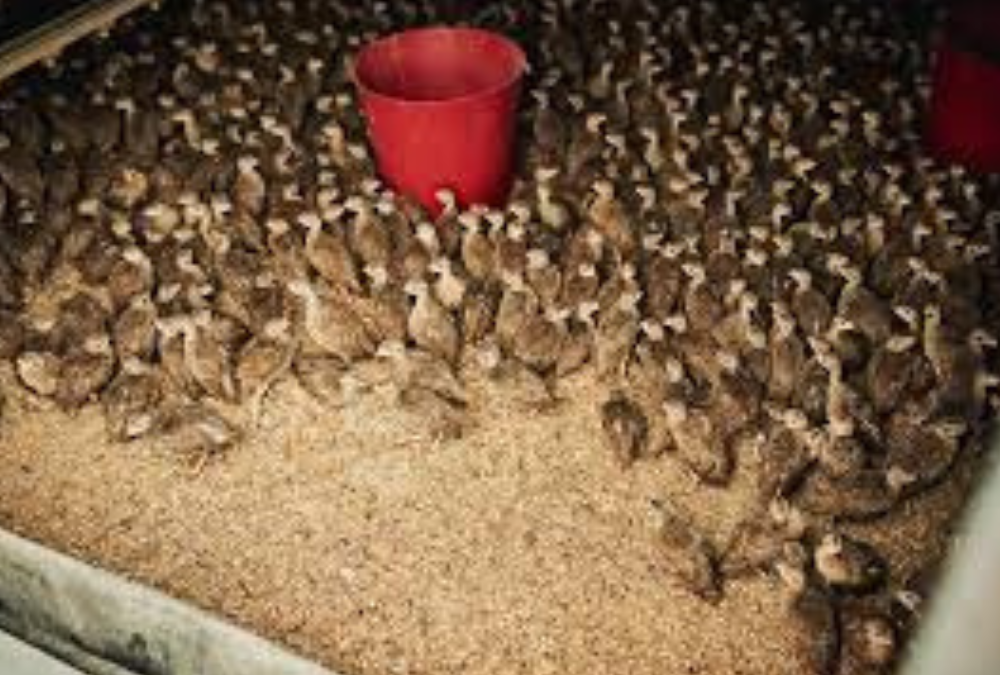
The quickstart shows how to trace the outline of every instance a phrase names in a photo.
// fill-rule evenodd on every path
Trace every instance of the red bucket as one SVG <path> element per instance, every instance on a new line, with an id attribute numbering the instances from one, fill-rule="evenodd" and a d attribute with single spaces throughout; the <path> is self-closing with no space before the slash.
<path id="1" fill-rule="evenodd" d="M 505 200 L 512 182 L 516 112 L 527 61 L 523 51 L 513 42 L 497 34 L 477 29 L 436 27 L 405 31 L 377 40 L 361 50 L 355 63 L 355 76 L 379 170 L 388 183 L 397 191 L 413 196 L 435 215 L 441 210 L 435 194 L 440 188 L 452 189 L 461 204 L 500 205 Z"/>
<path id="2" fill-rule="evenodd" d="M 941 159 L 962 164 L 982 172 L 1000 171 L 1000 5 L 992 2 L 974 2 L 960 5 L 955 9 L 936 53 L 927 138 L 930 150 Z"/>

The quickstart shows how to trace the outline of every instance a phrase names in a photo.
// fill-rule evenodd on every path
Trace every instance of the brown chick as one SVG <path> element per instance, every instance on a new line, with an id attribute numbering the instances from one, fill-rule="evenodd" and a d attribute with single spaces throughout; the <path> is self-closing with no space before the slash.
<path id="1" fill-rule="evenodd" d="M 667 341 L 665 329 L 654 321 L 647 319 L 640 322 L 640 335 L 634 350 L 634 357 L 628 368 L 628 379 L 631 391 L 639 399 L 653 403 L 658 406 L 673 381 L 676 356 L 673 346 Z"/>
<path id="2" fill-rule="evenodd" d="M 755 426 L 762 410 L 763 388 L 739 360 L 734 358 L 731 364 L 721 370 L 717 384 L 712 388 L 710 404 L 713 416 L 718 420 L 718 432 L 722 438 L 731 439 Z"/>
<path id="3" fill-rule="evenodd" d="M 562 347 L 555 365 L 554 374 L 557 379 L 573 374 L 583 368 L 590 360 L 594 351 L 594 342 L 592 333 L 585 324 L 575 321 L 570 323 L 566 334 L 564 338 Z"/>
<path id="4" fill-rule="evenodd" d="M 109 436 L 116 441 L 126 442 L 145 436 L 155 429 L 158 424 L 165 392 L 161 375 L 154 366 L 135 358 L 123 359 L 120 371 L 101 394 L 101 398 Z"/>
<path id="5" fill-rule="evenodd" d="M 914 387 L 919 385 L 922 378 L 920 372 L 921 368 L 929 365 L 920 353 L 915 350 L 920 345 L 916 337 L 897 335 L 889 339 L 885 344 L 877 346 L 865 367 L 864 374 L 865 389 L 876 410 L 880 413 L 888 413 L 897 408 L 908 394 L 915 394 Z"/>
<path id="6" fill-rule="evenodd" d="M 598 291 L 595 301 L 596 305 L 595 310 L 603 315 L 611 312 L 624 296 L 638 295 L 641 300 L 643 296 L 643 290 L 637 277 L 637 271 L 635 265 L 630 262 L 623 262 L 610 271 Z"/>
<path id="7" fill-rule="evenodd" d="M 514 335 L 510 345 L 511 353 L 526 366 L 541 374 L 546 374 L 552 371 L 559 360 L 568 337 L 567 321 L 569 313 L 564 310 L 549 309 L 542 312 L 536 312 L 529 315 Z"/>
<path id="8" fill-rule="evenodd" d="M 657 525 L 659 547 L 662 554 L 662 560 L 668 571 L 674 577 L 687 589 L 703 600 L 713 604 L 719 602 L 722 597 L 721 581 L 718 571 L 719 556 L 714 545 L 690 523 L 688 519 L 680 514 L 672 507 L 658 500 L 653 500 L 651 505 Z"/>
<path id="9" fill-rule="evenodd" d="M 806 525 L 803 515 L 783 499 L 775 499 L 762 509 L 739 523 L 722 553 L 719 568 L 721 576 L 727 581 L 763 572 L 769 572 L 782 556 L 787 545 L 799 541 L 805 533 Z"/>
<path id="10" fill-rule="evenodd" d="M 887 425 L 886 452 L 885 458 L 886 474 L 890 488 L 905 498 L 914 496 L 939 483 L 951 469 L 962 451 L 964 438 L 968 430 L 967 425 L 961 422 L 947 420 L 929 421 L 914 417 L 902 410 L 891 416 Z"/>
<path id="11" fill-rule="evenodd" d="M 573 221 L 573 214 L 568 204 L 555 196 L 555 187 L 552 183 L 559 173 L 557 169 L 546 168 L 540 168 L 535 171 L 536 183 L 536 190 L 538 213 L 541 224 L 547 227 L 551 232 L 562 233 L 569 229 Z"/>
<path id="12" fill-rule="evenodd" d="M 18 198 L 35 205 L 42 204 L 45 188 L 44 179 L 34 158 L 25 149 L 13 145 L 0 150 L 0 179 Z"/>
<path id="13" fill-rule="evenodd" d="M 936 305 L 928 305 L 923 312 L 924 319 L 921 340 L 924 355 L 933 368 L 940 391 L 940 397 L 947 408 L 959 410 L 964 414 L 981 409 L 984 387 L 990 378 L 985 369 L 983 351 L 996 340 L 984 330 L 977 330 L 967 337 L 960 336 L 946 324 L 942 309 Z"/>
<path id="14" fill-rule="evenodd" d="M 396 269 L 393 276 L 402 283 L 415 279 L 425 279 L 429 274 L 430 261 L 440 253 L 440 243 L 433 225 L 426 222 L 421 222 L 416 225 L 414 235 L 402 241 L 396 259 Z"/>
<path id="15" fill-rule="evenodd" d="M 601 234 L 608 245 L 622 260 L 630 260 L 636 251 L 638 246 L 636 233 L 622 205 L 615 197 L 614 185 L 608 180 L 599 180 L 591 187 L 595 195 L 587 209 L 588 219 Z"/>
<path id="16" fill-rule="evenodd" d="M 61 359 L 58 385 L 52 397 L 64 410 L 75 410 L 97 397 L 113 376 L 117 361 L 109 339 L 105 334 L 97 334 L 87 338 L 78 349 L 73 349 Z"/>
<path id="17" fill-rule="evenodd" d="M 827 342 L 811 338 L 810 343 L 816 359 L 827 372 L 829 377 L 826 398 L 826 414 L 829 433 L 835 437 L 844 437 L 853 435 L 858 428 L 850 405 L 850 401 L 854 394 L 844 375 L 844 364 Z"/>
<path id="18" fill-rule="evenodd" d="M 816 466 L 818 470 L 838 481 L 848 481 L 865 471 L 869 463 L 869 453 L 862 442 L 855 435 L 835 435 L 827 429 L 811 428 L 802 434 L 811 454 L 816 460 Z"/>
<path id="19" fill-rule="evenodd" d="M 308 395 L 325 405 L 341 407 L 354 401 L 353 396 L 360 393 L 360 389 L 352 389 L 353 384 L 358 381 L 349 379 L 350 365 L 337 357 L 326 354 L 308 354 L 300 351 L 293 360 L 292 371 L 295 380 Z"/>
<path id="20" fill-rule="evenodd" d="M 239 400 L 250 403 L 250 428 L 255 428 L 261 419 L 263 403 L 269 391 L 290 369 L 294 358 L 296 345 L 291 324 L 287 319 L 282 318 L 268 322 L 261 333 L 253 338 L 244 345 L 236 356 L 235 378 Z"/>
<path id="21" fill-rule="evenodd" d="M 503 291 L 496 311 L 495 324 L 496 337 L 500 347 L 510 352 L 518 334 L 531 317 L 539 311 L 537 297 L 526 287 L 521 277 L 513 277 Z"/>
<path id="22" fill-rule="evenodd" d="M 229 239 L 237 245 L 258 254 L 266 249 L 266 237 L 262 223 L 258 218 L 242 212 L 236 212 L 226 216 L 225 220 L 227 231 L 222 237 L 216 232 L 216 238 L 220 240 Z M 218 248 L 215 253 L 219 253 Z"/>
<path id="23" fill-rule="evenodd" d="M 47 131 L 37 108 L 30 105 L 14 105 L 12 101 L 4 101 L 12 105 L 5 105 L 3 129 L 5 134 L 9 135 L 9 140 L 33 154 L 37 155 L 43 152 L 46 141 Z"/>
<path id="24" fill-rule="evenodd" d="M 834 596 L 825 588 L 808 580 L 802 589 L 794 598 L 789 608 L 789 612 L 794 630 L 793 654 L 791 666 L 792 672 L 822 675 L 835 675 L 838 671 L 841 648 L 838 611 Z"/>
<path id="25" fill-rule="evenodd" d="M 729 289 L 724 300 L 724 304 L 733 308 L 727 310 L 721 320 L 712 330 L 712 334 L 721 346 L 734 354 L 745 355 L 763 351 L 767 346 L 767 336 L 758 317 L 759 300 L 755 294 L 746 289 L 744 280 L 735 280 L 729 283 Z"/>
<path id="26" fill-rule="evenodd" d="M 570 233 L 562 248 L 560 264 L 565 273 L 578 268 L 583 265 L 597 267 L 604 257 L 605 249 L 604 237 L 592 224 L 583 224 Z"/>
<path id="27" fill-rule="evenodd" d="M 872 292 L 863 286 L 863 274 L 840 256 L 831 255 L 831 270 L 843 277 L 846 282 L 840 292 L 837 304 L 837 315 L 855 327 L 874 344 L 881 344 L 890 338 L 892 333 L 892 314 L 887 304 Z"/>
<path id="28" fill-rule="evenodd" d="M 149 294 L 142 294 L 135 297 L 121 313 L 116 317 L 112 326 L 112 338 L 116 354 L 123 361 L 130 357 L 142 359 L 146 359 L 151 356 L 156 346 L 156 322 L 158 314 L 155 304 Z"/>
<path id="29" fill-rule="evenodd" d="M 408 318 L 408 328 L 410 336 L 419 347 L 453 365 L 457 363 L 459 353 L 461 346 L 461 337 L 453 317 L 432 294 L 426 282 L 417 280 L 408 282 L 405 288 L 406 292 L 414 298 L 415 302 Z"/>
<path id="30" fill-rule="evenodd" d="M 237 158 L 237 170 L 232 189 L 232 201 L 237 211 L 247 213 L 253 216 L 260 215 L 264 209 L 266 196 L 266 186 L 263 178 L 257 168 L 259 163 L 256 157 L 247 155 Z"/>
<path id="31" fill-rule="evenodd" d="M 493 333 L 495 317 L 497 313 L 501 295 L 498 289 L 492 285 L 472 284 L 465 295 L 463 303 L 459 313 L 460 325 L 460 331 L 466 343 L 470 345 L 476 345 L 480 343 Z"/>
<path id="32" fill-rule="evenodd" d="M 687 287 L 682 296 L 683 309 L 689 326 L 695 332 L 708 332 L 721 320 L 724 314 L 724 306 L 713 290 L 709 287 L 704 267 L 695 263 L 685 263 L 681 267 L 689 279 Z"/>
<path id="33" fill-rule="evenodd" d="M 798 268 L 790 270 L 789 274 L 796 286 L 791 295 L 791 309 L 799 326 L 805 331 L 807 335 L 817 337 L 822 336 L 829 327 L 832 321 L 833 311 L 825 295 L 815 288 L 812 283 L 812 275 L 805 269 Z"/>
<path id="34" fill-rule="evenodd" d="M 872 591 L 886 580 L 888 569 L 885 561 L 872 545 L 837 532 L 831 532 L 824 535 L 814 550 L 813 561 L 816 571 L 822 580 L 832 588 L 851 593 L 864 593 Z"/>
<path id="35" fill-rule="evenodd" d="M 21 384 L 31 393 L 47 398 L 54 397 L 60 385 L 61 360 L 56 354 L 50 351 L 35 349 L 29 349 L 18 354 L 14 361 L 15 372 Z"/>
<path id="36" fill-rule="evenodd" d="M 497 266 L 500 277 L 504 282 L 509 284 L 512 279 L 517 278 L 523 279 L 526 273 L 528 244 L 527 246 L 525 225 L 517 220 L 507 223 L 499 220 L 499 226 L 495 225 L 491 235 L 496 240 Z"/>
<path id="37" fill-rule="evenodd" d="M 568 133 L 558 112 L 550 103 L 549 92 L 544 89 L 536 89 L 531 92 L 537 104 L 533 125 L 533 136 L 538 146 L 541 157 L 545 160 L 553 159 L 560 159 L 565 151 L 568 140 Z"/>
<path id="38" fill-rule="evenodd" d="M 429 272 L 435 275 L 433 286 L 434 295 L 446 310 L 453 311 L 461 307 L 468 289 L 469 281 L 463 272 L 457 269 L 450 259 L 442 256 L 432 260 L 428 268 Z"/>
<path id="39" fill-rule="evenodd" d="M 9 235 L 5 241 L 5 251 L 10 262 L 19 273 L 25 285 L 36 287 L 41 285 L 49 276 L 60 248 L 60 243 L 57 237 L 57 220 L 49 217 L 46 229 L 38 226 L 38 214 L 32 211 L 25 211 L 17 216 L 16 222 L 8 226 Z"/>
<path id="40" fill-rule="evenodd" d="M 4 360 L 13 359 L 21 350 L 27 337 L 27 332 L 19 312 L 0 306 L 0 359 Z"/>
<path id="41" fill-rule="evenodd" d="M 582 175 L 589 165 L 597 163 L 605 147 L 603 127 L 607 121 L 606 115 L 599 113 L 592 113 L 587 115 L 583 127 L 578 129 L 573 135 L 568 146 L 566 158 L 567 164 L 566 175 L 574 181 Z"/>
<path id="42" fill-rule="evenodd" d="M 411 387 L 401 391 L 398 399 L 403 408 L 419 418 L 432 442 L 437 443 L 458 440 L 464 436 L 470 423 L 464 404 L 459 404 L 438 394 L 434 391 L 417 387 Z"/>
<path id="43" fill-rule="evenodd" d="M 623 294 L 616 304 L 607 312 L 603 312 L 596 327 L 594 357 L 599 376 L 603 379 L 624 377 L 640 328 L 640 317 L 638 305 L 642 294 L 637 293 Z"/>
<path id="44" fill-rule="evenodd" d="M 757 486 L 761 500 L 766 504 L 775 499 L 784 499 L 792 495 L 812 469 L 815 463 L 804 437 L 810 423 L 802 411 L 791 409 L 777 409 L 768 405 L 768 413 L 774 422 L 757 460 Z"/>
<path id="45" fill-rule="evenodd" d="M 73 156 L 68 153 L 57 153 L 49 156 L 43 167 L 43 171 L 46 178 L 47 200 L 50 205 L 69 207 L 80 196 L 81 180 L 81 173 L 79 164 Z M 0 209 L 1 214 L 4 209 Z"/>
<path id="46" fill-rule="evenodd" d="M 643 268 L 644 287 L 646 291 L 645 304 L 646 310 L 651 317 L 662 322 L 675 311 L 683 278 L 676 249 L 664 247 L 651 253 Z"/>
<path id="47" fill-rule="evenodd" d="M 486 234 L 483 230 L 483 218 L 476 210 L 470 210 L 458 215 L 458 222 L 462 228 L 461 258 L 464 267 L 471 279 L 483 283 L 493 279 L 496 271 L 496 249 L 495 244 Z"/>
<path id="48" fill-rule="evenodd" d="M 285 218 L 268 218 L 265 223 L 267 247 L 271 254 L 275 269 L 282 278 L 289 279 L 296 278 L 305 267 L 304 254 L 299 233 L 294 230 Z"/>
<path id="49" fill-rule="evenodd" d="M 894 621 L 888 613 L 877 608 L 865 606 L 873 603 L 866 603 L 856 608 L 852 602 L 846 602 L 840 608 L 841 652 L 841 673 L 879 673 L 888 672 L 897 660 L 901 645 L 901 637 Z"/>
<path id="50" fill-rule="evenodd" d="M 464 407 L 466 403 L 465 387 L 456 375 L 450 364 L 431 354 L 419 349 L 408 349 L 400 341 L 381 345 L 377 353 L 378 357 L 388 359 L 393 369 L 393 384 L 404 399 L 408 390 L 424 390 L 458 407 Z"/>
<path id="51" fill-rule="evenodd" d="M 302 325 L 306 336 L 321 352 L 337 357 L 346 362 L 350 362 L 372 355 L 377 347 L 371 334 L 361 319 L 350 308 L 348 304 L 333 293 L 327 292 L 322 293 L 311 283 L 301 278 L 289 282 L 287 286 L 289 292 L 302 303 L 303 311 Z"/>
<path id="52" fill-rule="evenodd" d="M 735 468 L 735 459 L 730 445 L 719 436 L 707 412 L 675 399 L 669 399 L 662 404 L 668 428 L 681 461 L 698 479 L 708 485 L 723 486 L 729 483 Z"/>
<path id="53" fill-rule="evenodd" d="M 772 308 L 772 324 L 769 343 L 770 347 L 770 370 L 768 382 L 768 393 L 771 399 L 782 402 L 790 401 L 795 392 L 806 358 L 805 345 L 797 334 L 795 321 L 786 307 L 781 303 L 773 303 Z"/>
<path id="54" fill-rule="evenodd" d="M 197 402 L 184 404 L 166 412 L 155 431 L 157 436 L 166 445 L 181 456 L 189 458 L 199 467 L 212 457 L 229 449 L 241 441 L 243 437 L 242 431 L 214 407 L 205 403 Z"/>
<path id="55" fill-rule="evenodd" d="M 305 256 L 311 267 L 328 283 L 335 288 L 342 288 L 351 292 L 360 292 L 361 286 L 357 263 L 347 244 L 343 231 L 338 222 L 333 223 L 330 228 L 325 228 L 323 219 L 314 213 L 307 212 L 299 215 L 298 222 L 306 229 Z"/>
<path id="56" fill-rule="evenodd" d="M 127 211 L 132 210 L 149 197 L 150 183 L 147 174 L 137 169 L 126 166 L 114 173 L 108 187 L 108 202 Z"/>
<path id="57" fill-rule="evenodd" d="M 553 264 L 547 251 L 543 249 L 530 249 L 527 254 L 526 280 L 540 302 L 543 308 L 549 309 L 555 307 L 561 292 L 562 276 L 559 268 Z"/>
<path id="58" fill-rule="evenodd" d="M 362 321 L 377 344 L 389 342 L 402 344 L 408 340 L 407 322 L 410 309 L 409 300 L 405 292 L 395 284 L 388 284 L 384 286 L 373 285 L 368 295 L 353 295 L 346 298 L 351 309 Z"/>
<path id="59" fill-rule="evenodd" d="M 106 333 L 109 314 L 101 300 L 88 290 L 79 290 L 59 303 L 56 322 L 49 336 L 49 342 L 54 349 L 64 351 L 79 347 L 83 340 L 93 335 L 98 335 Z"/>
<path id="60" fill-rule="evenodd" d="M 170 388 L 190 398 L 197 398 L 201 393 L 200 387 L 188 369 L 185 354 L 185 333 L 188 327 L 188 321 L 184 315 L 174 315 L 170 316 L 161 316 L 156 319 L 157 339 L 156 351 L 159 356 L 160 365 L 165 376 L 165 381 Z"/>
<path id="61" fill-rule="evenodd" d="M 592 264 L 584 262 L 575 269 L 565 270 L 562 285 L 562 292 L 558 304 L 563 307 L 572 311 L 576 319 L 583 322 L 590 322 L 592 314 L 598 310 L 597 298 L 601 283 L 597 268 Z"/>
<path id="62" fill-rule="evenodd" d="M 435 197 L 438 203 L 443 207 L 435 222 L 442 253 L 455 260 L 460 254 L 462 234 L 458 221 L 460 206 L 457 195 L 452 189 L 444 188 L 435 191 Z"/>
<path id="63" fill-rule="evenodd" d="M 224 327 L 222 323 L 217 323 L 216 319 L 209 310 L 200 310 L 193 315 L 184 317 L 182 321 L 182 327 L 184 339 L 184 360 L 189 373 L 204 392 L 217 399 L 231 401 L 236 398 L 236 388 L 233 369 L 233 359 L 232 346 L 221 331 Z"/>
<path id="64" fill-rule="evenodd" d="M 349 240 L 351 248 L 361 261 L 367 274 L 384 278 L 388 275 L 392 257 L 392 242 L 386 225 L 375 213 L 370 203 L 362 197 L 351 197 L 345 203 L 345 207 L 356 214 L 349 231 Z"/>
<path id="65" fill-rule="evenodd" d="M 125 98 L 116 104 L 126 115 L 123 132 L 123 141 L 127 153 L 133 157 L 144 162 L 156 159 L 159 149 L 158 112 L 151 108 L 138 109 L 131 99 Z"/>
<path id="66" fill-rule="evenodd" d="M 0 256 L 0 305 L 11 307 L 19 306 L 22 302 L 25 289 L 22 279 L 18 271 L 6 256 Z"/>
<path id="67" fill-rule="evenodd" d="M 814 471 L 804 480 L 795 494 L 795 503 L 805 512 L 821 517 L 834 518 L 844 521 L 868 521 L 884 515 L 893 509 L 898 502 L 898 493 L 894 491 L 887 481 L 885 472 L 869 467 L 846 479 L 839 479 L 821 471 Z"/>
<path id="68" fill-rule="evenodd" d="M 637 460 L 647 454 L 649 443 L 649 425 L 644 411 L 620 391 L 614 391 L 601 406 L 600 411 L 601 422 L 606 441 L 612 450 L 615 458 L 622 468 L 628 468 Z"/>
<path id="69" fill-rule="evenodd" d="M 152 289 L 154 278 L 154 270 L 151 260 L 139 247 L 129 246 L 122 251 L 120 259 L 111 269 L 105 285 L 115 308 L 122 308 L 129 304 L 136 296 L 148 294 Z"/>
<path id="70" fill-rule="evenodd" d="M 87 114 L 88 133 L 97 153 L 110 154 L 111 150 L 118 144 L 121 133 L 121 121 L 119 113 L 107 104 L 97 103 L 88 107 Z"/>

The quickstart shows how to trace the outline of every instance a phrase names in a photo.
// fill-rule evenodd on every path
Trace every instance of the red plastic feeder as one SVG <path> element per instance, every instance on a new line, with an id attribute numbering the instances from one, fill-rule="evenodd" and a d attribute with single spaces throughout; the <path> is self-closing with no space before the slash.
<path id="1" fill-rule="evenodd" d="M 416 198 L 435 215 L 441 210 L 434 193 L 443 187 L 453 190 L 461 204 L 500 205 L 507 196 L 512 180 L 516 111 L 527 62 L 523 51 L 513 42 L 497 34 L 477 29 L 437 27 L 405 31 L 377 40 L 362 49 L 355 63 L 355 77 L 380 173 L 393 188 Z"/>
<path id="2" fill-rule="evenodd" d="M 962 164 L 981 172 L 1000 171 L 1000 4 L 992 2 L 973 2 L 956 6 L 936 54 L 927 138 L 930 150 L 941 159 Z"/>

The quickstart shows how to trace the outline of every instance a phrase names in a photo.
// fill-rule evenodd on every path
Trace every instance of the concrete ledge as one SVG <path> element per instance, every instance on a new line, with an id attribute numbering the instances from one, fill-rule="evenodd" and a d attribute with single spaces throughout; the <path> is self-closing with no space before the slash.
<path id="1" fill-rule="evenodd" d="M 125 580 L 0 529 L 0 628 L 37 646 L 86 673 L 94 675 L 270 675 L 336 675 L 330 671 L 295 656 L 254 635 L 153 590 Z M 2 673 L 17 672 L 2 668 Z"/>
<path id="2" fill-rule="evenodd" d="M 163 0 L 90 0 L 76 4 L 68 4 L 67 10 L 0 45 L 0 81 L 39 61 L 55 58 L 70 44 L 90 34 L 109 29 L 121 17 L 143 6 L 157 4 Z"/>
<path id="3" fill-rule="evenodd" d="M 12 675 L 83 675 L 80 671 L 64 663 L 53 658 L 45 653 L 22 641 L 14 638 L 4 632 L 0 631 L 0 671 Z"/>

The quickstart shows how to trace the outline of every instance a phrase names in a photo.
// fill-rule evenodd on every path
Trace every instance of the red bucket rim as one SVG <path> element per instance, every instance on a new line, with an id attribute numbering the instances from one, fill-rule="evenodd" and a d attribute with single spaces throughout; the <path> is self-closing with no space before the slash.
<path id="1" fill-rule="evenodd" d="M 991 1 L 987 2 L 979 0 L 958 5 L 954 8 L 946 24 L 941 46 L 945 48 L 964 52 L 975 56 L 994 66 L 1000 67 L 1000 7 Z"/>
<path id="2" fill-rule="evenodd" d="M 486 98 L 509 89 L 521 81 L 528 69 L 528 61 L 525 53 L 518 43 L 502 34 L 492 31 L 475 28 L 438 25 L 409 29 L 389 34 L 379 38 L 363 46 L 356 55 L 351 70 L 354 82 L 363 95 L 390 104 L 426 107 L 449 105 Z M 366 57 L 390 42 L 395 41 L 406 35 L 431 33 L 475 35 L 501 45 L 511 53 L 518 63 L 511 75 L 501 80 L 498 84 L 483 88 L 467 94 L 439 99 L 409 98 L 387 94 L 367 84 L 359 73 L 362 63 Z"/>

